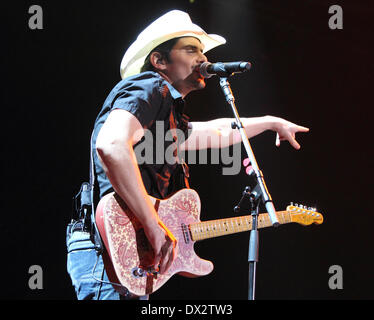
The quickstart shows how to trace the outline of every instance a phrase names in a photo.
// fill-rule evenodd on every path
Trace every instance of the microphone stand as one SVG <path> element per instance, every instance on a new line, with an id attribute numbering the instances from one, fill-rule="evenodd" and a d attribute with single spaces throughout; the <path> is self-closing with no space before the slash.
<path id="1" fill-rule="evenodd" d="M 246 196 L 249 198 L 251 204 L 252 228 L 250 235 L 248 259 L 249 267 L 249 277 L 248 300 L 255 300 L 255 294 L 256 263 L 258 262 L 258 244 L 259 240 L 258 227 L 258 209 L 260 200 L 263 202 L 268 213 L 273 227 L 277 227 L 279 224 L 271 197 L 267 189 L 262 173 L 259 168 L 247 136 L 239 116 L 235 103 L 230 84 L 227 78 L 232 74 L 228 74 L 224 77 L 220 77 L 220 85 L 223 92 L 228 103 L 231 107 L 235 118 L 235 120 L 232 124 L 233 129 L 238 129 L 247 154 L 251 164 L 253 171 L 251 175 L 255 176 L 257 184 L 251 191 L 249 187 L 247 187 L 238 206 L 235 207 L 234 211 L 238 210 L 240 204 Z"/>

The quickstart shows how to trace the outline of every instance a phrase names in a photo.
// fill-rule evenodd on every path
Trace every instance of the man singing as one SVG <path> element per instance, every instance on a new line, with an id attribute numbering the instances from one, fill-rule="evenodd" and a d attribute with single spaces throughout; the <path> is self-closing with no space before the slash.
<path id="1" fill-rule="evenodd" d="M 159 198 L 165 198 L 184 186 L 180 177 L 186 170 L 186 166 L 182 166 L 181 161 L 159 163 L 155 161 L 139 164 L 135 150 L 136 146 L 143 142 L 146 131 L 155 137 L 157 124 L 162 123 L 164 132 L 175 130 L 185 133 L 183 137 L 175 135 L 173 140 L 163 142 L 164 151 L 173 143 L 178 152 L 211 148 L 222 148 L 241 142 L 239 133 L 230 127 L 233 119 L 217 119 L 205 122 L 189 122 L 189 118 L 183 113 L 184 99 L 190 92 L 205 88 L 205 81 L 199 70 L 202 63 L 207 62 L 206 52 L 217 46 L 225 44 L 225 39 L 217 35 L 209 34 L 192 22 L 188 14 L 177 10 L 173 10 L 160 17 L 141 32 L 134 43 L 129 47 L 124 56 L 120 67 L 122 79 L 109 94 L 95 122 L 93 142 L 95 172 L 101 197 L 110 192 L 114 191 L 120 196 L 142 224 L 146 236 L 154 251 L 154 265 L 161 274 L 166 272 L 174 261 L 176 241 L 172 233 L 160 220 L 148 196 Z M 96 261 L 96 255 L 88 233 L 73 229 L 68 240 L 68 270 L 76 290 L 78 299 L 126 299 L 137 298 L 130 294 L 120 295 L 108 281 L 107 275 L 101 257 Z M 295 149 L 301 148 L 295 139 L 295 132 L 308 132 L 308 129 L 277 117 L 267 116 L 254 118 L 241 118 L 243 125 L 249 139 L 267 130 L 276 132 L 276 146 L 283 140 L 287 140 Z M 153 154 L 160 145 L 154 138 Z M 95 266 L 94 278 L 91 274 Z"/>

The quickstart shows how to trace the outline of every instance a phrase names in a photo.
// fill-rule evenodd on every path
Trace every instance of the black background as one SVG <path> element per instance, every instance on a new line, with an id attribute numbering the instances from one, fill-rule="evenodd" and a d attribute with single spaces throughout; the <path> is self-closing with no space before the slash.
<path id="1" fill-rule="evenodd" d="M 78 190 L 80 183 L 88 179 L 89 139 L 94 120 L 107 94 L 120 79 L 119 66 L 123 53 L 145 26 L 170 9 L 180 9 L 188 12 L 194 21 L 208 32 L 223 35 L 228 43 L 207 53 L 209 61 L 225 61 L 248 60 L 254 65 L 251 71 L 230 80 L 240 116 L 245 117 L 267 115 L 279 116 L 310 128 L 310 132 L 296 136 L 302 147 L 298 152 L 287 143 L 275 148 L 275 133 L 267 132 L 250 140 L 251 144 L 277 210 L 284 210 L 290 201 L 316 207 L 325 216 L 324 224 L 305 227 L 295 224 L 261 230 L 256 295 L 257 299 L 373 299 L 373 212 L 371 191 L 372 167 L 372 88 L 373 78 L 372 29 L 373 5 L 368 1 L 228 1 L 220 0 L 200 1 L 99 1 L 44 1 L 8 3 L 3 6 L 2 67 L 1 105 L 2 111 L 2 217 L 0 227 L 2 250 L 1 274 L 2 282 L 1 299 L 76 299 L 66 268 L 65 227 L 70 218 L 72 196 Z M 150 299 L 247 299 L 247 257 L 249 233 L 244 233 L 205 241 L 195 245 L 198 255 L 215 263 L 215 270 L 208 276 L 192 280 L 175 276 Z M 244 171 L 234 176 L 223 176 L 221 165 L 191 165 L 191 186 L 199 193 L 202 203 L 201 220 L 232 216 L 234 207 L 248 181 Z M 187 97 L 189 116 L 196 121 L 233 116 L 219 88 L 218 77 L 208 80 L 206 90 L 192 93 Z M 331 290 L 328 285 L 329 267 L 337 264 L 343 268 L 343 290 Z M 28 8 L 35 3 L 43 8 L 43 30 L 30 30 Z M 339 4 L 343 10 L 343 30 L 329 30 L 329 6 Z M 43 270 L 43 289 L 30 290 L 28 268 L 39 264 Z"/>

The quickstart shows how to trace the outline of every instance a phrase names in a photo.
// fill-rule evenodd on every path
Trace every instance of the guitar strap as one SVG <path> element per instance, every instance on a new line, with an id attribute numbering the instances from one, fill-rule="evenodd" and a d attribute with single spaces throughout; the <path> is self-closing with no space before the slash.
<path id="1" fill-rule="evenodd" d="M 186 188 L 190 188 L 189 183 L 189 168 L 184 159 L 185 158 L 181 158 L 180 161 L 180 163 L 182 167 L 183 171 L 184 183 Z"/>
<path id="2" fill-rule="evenodd" d="M 104 283 L 110 284 L 114 286 L 118 286 L 124 290 L 121 294 L 125 295 L 125 296 L 129 294 L 129 291 L 119 283 L 115 283 L 110 281 L 106 281 L 102 279 L 97 278 L 95 275 L 95 271 L 99 260 L 99 256 L 104 252 L 104 246 L 97 226 L 95 216 L 94 194 L 95 176 L 93 156 L 93 140 L 94 130 L 92 131 L 90 142 L 90 161 L 89 180 L 91 195 L 91 214 L 90 221 L 91 225 L 90 232 L 90 238 L 94 245 L 96 250 L 97 256 L 96 262 L 92 270 L 92 277 L 97 281 L 101 283 L 100 286 Z"/>
<path id="3" fill-rule="evenodd" d="M 94 243 L 96 251 L 97 251 L 98 255 L 102 253 L 104 248 L 103 245 L 102 240 L 99 233 L 98 228 L 96 224 L 95 213 L 94 191 L 95 177 L 94 167 L 93 156 L 93 138 L 94 130 L 91 135 L 90 144 L 90 159 L 89 182 L 90 187 L 91 205 L 91 211 L 90 224 L 91 222 L 90 235 L 91 241 Z"/>
<path id="4" fill-rule="evenodd" d="M 186 114 L 183 113 L 178 115 L 178 112 L 175 108 L 174 111 L 170 113 L 170 128 L 172 131 L 174 136 L 173 138 L 176 145 L 177 153 L 177 163 L 181 166 L 183 173 L 183 181 L 185 188 L 190 188 L 189 183 L 189 168 L 185 161 L 183 157 L 180 156 L 179 148 L 180 146 L 180 142 L 178 136 L 176 132 L 177 128 L 177 122 L 179 125 L 179 129 L 181 129 L 185 134 L 185 138 L 186 136 L 186 131 L 188 130 L 188 126 L 189 118 Z M 175 112 L 175 117 L 174 115 Z"/>

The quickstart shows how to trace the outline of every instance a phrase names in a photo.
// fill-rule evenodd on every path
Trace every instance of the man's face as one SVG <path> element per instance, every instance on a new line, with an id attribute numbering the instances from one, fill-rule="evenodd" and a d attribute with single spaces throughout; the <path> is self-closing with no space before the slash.
<path id="1" fill-rule="evenodd" d="M 184 96 L 194 90 L 203 89 L 205 85 L 204 77 L 199 73 L 199 67 L 202 63 L 207 61 L 206 57 L 203 53 L 203 46 L 199 40 L 193 37 L 184 37 L 177 41 L 170 53 L 170 61 L 172 62 L 166 64 L 166 69 L 163 71 L 172 85 Z"/>

